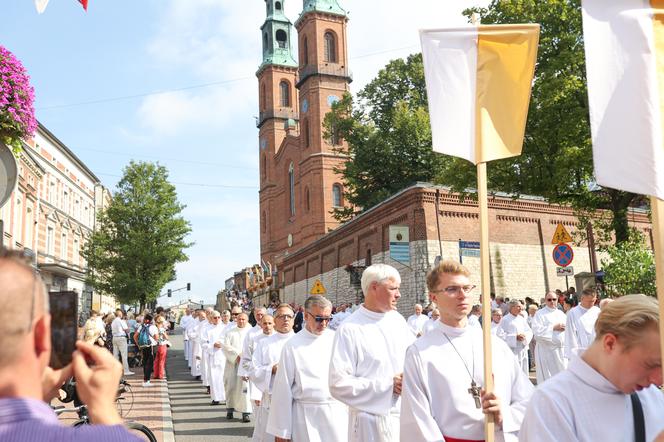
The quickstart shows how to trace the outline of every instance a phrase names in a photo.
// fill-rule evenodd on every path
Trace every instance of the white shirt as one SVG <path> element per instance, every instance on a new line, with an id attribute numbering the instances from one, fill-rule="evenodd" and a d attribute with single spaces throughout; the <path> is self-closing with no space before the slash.
<path id="1" fill-rule="evenodd" d="M 633 429 L 634 425 L 630 396 L 622 393 L 615 386 L 578 356 L 573 356 L 568 369 L 539 386 L 531 399 L 519 437 L 521 441 L 555 442 L 564 441 L 587 442 L 633 442 L 635 438 Z M 637 392 L 643 408 L 647 441 L 652 441 L 660 432 L 664 431 L 664 395 L 655 385 Z"/>
<path id="2" fill-rule="evenodd" d="M 280 404 L 270 409 L 267 427 L 267 432 L 278 437 L 305 442 L 312 441 L 341 442 L 347 440 L 348 411 L 346 406 L 333 398 L 328 387 L 329 361 L 332 351 L 334 332 L 326 328 L 321 335 L 314 335 L 304 328 L 288 341 L 283 347 L 272 391 L 272 404 Z"/>
<path id="3" fill-rule="evenodd" d="M 114 337 L 125 337 L 128 329 L 127 322 L 119 317 L 116 317 L 111 324 L 112 333 Z"/>
<path id="4" fill-rule="evenodd" d="M 484 415 L 481 409 L 476 408 L 474 399 L 468 391 L 471 385 L 469 370 L 479 387 L 484 385 L 483 364 L 483 331 L 476 327 L 454 328 L 441 323 L 439 327 L 419 339 L 409 347 L 406 355 L 403 380 L 401 419 L 401 441 L 443 441 L 443 435 L 461 439 L 484 440 Z M 516 362 L 511 351 L 502 340 L 492 336 L 492 365 L 494 377 L 494 391 L 503 404 L 502 413 L 503 421 L 502 428 L 496 427 L 496 440 L 515 441 L 524 415 L 527 403 L 534 389 L 528 378 Z"/>
<path id="5" fill-rule="evenodd" d="M 335 335 L 329 371 L 329 385 L 332 396 L 348 406 L 364 428 L 375 424 L 375 417 L 362 415 L 362 413 L 375 416 L 398 416 L 400 408 L 400 396 L 393 394 L 393 379 L 396 374 L 402 373 L 406 349 L 415 339 L 402 315 L 394 310 L 384 313 L 373 312 L 361 305 L 359 309 L 343 322 Z"/>
<path id="6" fill-rule="evenodd" d="M 269 336 L 258 341 L 252 359 L 253 370 L 251 372 L 251 379 L 259 390 L 267 394 L 271 394 L 274 376 L 272 373 L 272 367 L 279 361 L 284 344 L 296 334 L 292 330 L 288 333 L 284 334 L 276 332 Z"/>
<path id="7" fill-rule="evenodd" d="M 589 309 L 585 309 L 580 304 L 568 311 L 565 334 L 565 358 L 570 359 L 575 355 L 581 355 L 590 345 L 594 340 L 595 336 L 594 325 L 600 312 L 599 308 L 594 306 Z"/>
<path id="8" fill-rule="evenodd" d="M 252 356 L 256 346 L 256 340 L 262 336 L 265 336 L 261 326 L 257 324 L 250 329 L 244 341 L 240 364 L 238 368 L 238 376 L 248 376 L 251 370 Z"/>
<path id="9" fill-rule="evenodd" d="M 414 314 L 408 318 L 407 323 L 412 332 L 416 336 L 422 334 L 424 326 L 429 319 L 426 315 L 422 314 L 418 315 Z"/>

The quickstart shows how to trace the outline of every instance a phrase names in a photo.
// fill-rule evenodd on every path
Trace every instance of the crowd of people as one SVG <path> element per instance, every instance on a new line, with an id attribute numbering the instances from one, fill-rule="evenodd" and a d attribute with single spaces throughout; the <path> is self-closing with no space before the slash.
<path id="1" fill-rule="evenodd" d="M 484 416 L 492 416 L 496 441 L 561 441 L 664 440 L 664 403 L 659 328 L 659 311 L 656 299 L 640 295 L 625 295 L 598 308 L 593 290 L 581 291 L 578 305 L 566 313 L 557 307 L 559 298 L 554 291 L 546 294 L 543 304 L 525 314 L 521 301 L 496 299 L 490 322 L 492 329 L 492 389 L 485 391 L 482 327 L 488 325 L 472 302 L 474 289 L 468 269 L 454 261 L 442 261 L 428 273 L 426 282 L 432 307 L 415 306 L 413 315 L 406 319 L 396 310 L 401 280 L 397 270 L 385 264 L 370 265 L 362 275 L 363 304 L 339 306 L 334 316 L 331 301 L 320 295 L 309 296 L 301 307 L 284 304 L 245 311 L 238 305 L 221 313 L 211 308 L 186 312 L 181 319 L 185 353 L 192 375 L 201 381 L 210 396 L 210 406 L 226 406 L 226 418 L 254 422 L 253 441 L 485 441 Z M 48 368 L 50 336 L 47 296 L 43 285 L 29 266 L 6 254 L 0 256 L 0 302 L 6 305 L 0 325 L 0 440 L 36 440 L 48 434 L 51 440 L 79 440 L 132 441 L 112 403 L 123 365 L 98 342 L 79 341 L 72 365 L 57 371 Z M 93 425 L 79 431 L 61 425 L 47 403 L 64 379 L 75 375 L 79 396 L 88 406 Z M 159 364 L 150 363 L 150 357 L 166 357 L 157 347 L 162 339 L 167 342 L 168 317 L 157 312 L 137 318 L 133 339 L 142 348 L 147 387 L 153 368 L 157 377 L 161 375 Z M 129 320 L 117 311 L 109 329 L 113 339 L 131 335 Z M 533 340 L 537 386 L 528 378 L 528 351 Z M 126 341 L 111 339 L 121 359 Z M 299 333 L 293 330 L 299 312 L 303 320 Z"/>
<path id="2" fill-rule="evenodd" d="M 365 303 L 334 306 L 325 298 L 314 294 L 302 306 L 285 304 L 256 307 L 249 313 L 236 304 L 230 311 L 198 310 L 186 314 L 180 323 L 185 338 L 185 352 L 192 374 L 207 388 L 212 406 L 226 405 L 227 419 L 254 420 L 253 441 L 484 441 L 484 416 L 494 416 L 496 440 L 552 441 L 569 440 L 634 440 L 629 436 L 642 429 L 648 440 L 664 440 L 664 395 L 658 388 L 662 383 L 657 300 L 641 295 L 622 296 L 613 302 L 598 300 L 595 290 L 548 292 L 540 302 L 492 297 L 492 316 L 485 322 L 480 305 L 475 305 L 469 271 L 459 263 L 444 260 L 427 275 L 430 306 L 414 305 L 414 313 L 406 319 L 395 309 L 400 296 L 400 276 L 396 269 L 380 263 L 368 267 L 361 277 Z M 482 326 L 492 327 L 493 391 L 484 391 Z M 644 417 L 632 417 L 632 401 L 637 401 Z M 301 313 L 302 329 L 295 334 L 294 324 Z M 610 415 L 611 425 L 593 417 Z M 537 388 L 528 376 L 534 365 Z"/>

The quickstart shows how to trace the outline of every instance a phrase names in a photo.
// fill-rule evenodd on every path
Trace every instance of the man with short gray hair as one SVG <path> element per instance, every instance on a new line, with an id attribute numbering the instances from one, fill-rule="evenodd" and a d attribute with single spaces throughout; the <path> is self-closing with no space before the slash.
<path id="1" fill-rule="evenodd" d="M 272 404 L 267 425 L 267 433 L 275 436 L 277 442 L 292 440 L 307 442 L 312 441 L 320 441 L 339 442 L 347 440 L 348 407 L 331 397 L 328 385 L 329 361 L 332 351 L 334 332 L 328 329 L 332 306 L 329 300 L 319 295 L 313 295 L 306 300 L 304 306 L 304 326 L 301 331 L 286 343 L 282 351 L 278 369 L 275 375 L 272 393 Z"/>
<path id="2" fill-rule="evenodd" d="M 342 323 L 335 335 L 329 372 L 329 386 L 332 396 L 349 407 L 349 422 L 348 441 L 353 442 L 376 441 L 394 442 L 399 440 L 400 400 L 405 353 L 407 348 L 415 339 L 402 315 L 395 310 L 400 294 L 401 277 L 395 268 L 384 264 L 375 264 L 366 268 L 362 275 L 361 284 L 365 300 L 358 310 Z"/>
<path id="3" fill-rule="evenodd" d="M 528 346 L 533 337 L 533 333 L 525 318 L 520 314 L 523 308 L 521 303 L 518 299 L 513 299 L 508 302 L 509 308 L 509 313 L 501 320 L 497 334 L 503 338 L 514 354 L 518 363 L 526 375 L 529 375 L 528 352 Z"/>
<path id="4" fill-rule="evenodd" d="M 412 332 L 416 337 L 420 337 L 423 333 L 423 328 L 426 323 L 429 319 L 427 315 L 422 314 L 423 309 L 422 305 L 418 303 L 414 307 L 414 313 L 407 319 L 407 323 Z"/>

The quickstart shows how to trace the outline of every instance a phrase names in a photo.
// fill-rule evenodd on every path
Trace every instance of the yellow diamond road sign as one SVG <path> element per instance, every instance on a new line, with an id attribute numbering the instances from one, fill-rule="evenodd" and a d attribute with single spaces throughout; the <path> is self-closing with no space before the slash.
<path id="1" fill-rule="evenodd" d="M 310 291 L 310 294 L 315 295 L 322 295 L 326 293 L 326 290 L 320 280 L 316 280 L 313 286 Z"/>
<path id="2" fill-rule="evenodd" d="M 560 244 L 565 243 L 572 242 L 572 238 L 563 225 L 563 224 L 559 223 L 553 236 L 551 243 L 554 244 Z"/>

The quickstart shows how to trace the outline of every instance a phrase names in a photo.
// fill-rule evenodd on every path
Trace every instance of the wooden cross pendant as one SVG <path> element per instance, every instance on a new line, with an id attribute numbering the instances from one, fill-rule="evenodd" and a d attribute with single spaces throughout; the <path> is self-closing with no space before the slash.
<path id="1" fill-rule="evenodd" d="M 471 382 L 471 386 L 468 390 L 469 394 L 471 394 L 475 402 L 475 405 L 477 409 L 481 409 L 480 393 L 481 389 L 477 385 L 474 380 Z"/>

